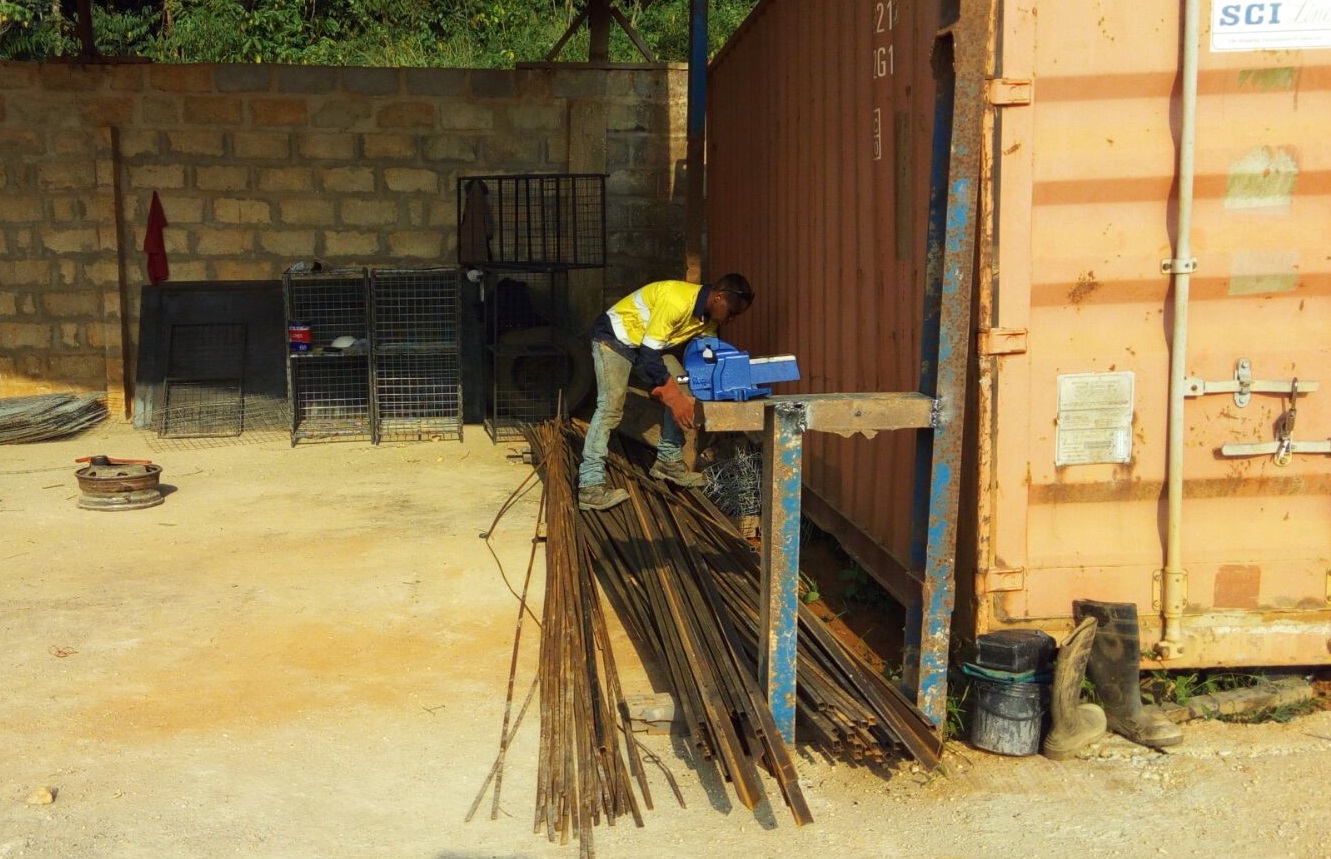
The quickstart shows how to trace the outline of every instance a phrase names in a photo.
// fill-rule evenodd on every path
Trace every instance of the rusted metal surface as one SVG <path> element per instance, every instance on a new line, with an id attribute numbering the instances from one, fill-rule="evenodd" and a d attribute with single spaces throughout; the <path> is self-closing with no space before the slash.
<path id="1" fill-rule="evenodd" d="M 794 353 L 806 374 L 796 392 L 923 390 L 932 351 L 922 339 L 930 309 L 930 150 L 938 88 L 930 63 L 943 39 L 951 41 L 959 75 L 979 56 L 985 79 L 978 90 L 958 80 L 955 122 L 981 131 L 969 171 L 947 178 L 974 181 L 977 374 L 971 385 L 973 440 L 962 451 L 972 488 L 961 501 L 966 540 L 956 555 L 966 636 L 1013 624 L 1066 632 L 1074 597 L 1136 602 L 1148 651 L 1158 630 L 1168 374 L 1170 277 L 1160 267 L 1172 257 L 1181 14 L 1178 6 L 1087 9 L 1076 4 L 948 4 L 957 19 L 939 26 L 936 4 L 767 0 L 712 66 L 709 118 L 709 272 L 744 271 L 760 297 L 727 338 L 757 354 Z M 1185 632 L 1193 642 L 1171 666 L 1324 663 L 1329 660 L 1331 456 L 1313 451 L 1331 435 L 1331 395 L 1324 393 L 1331 353 L 1331 261 L 1321 246 L 1331 227 L 1325 139 L 1331 131 L 1331 57 L 1326 50 L 1211 51 L 1204 21 L 1200 65 L 1187 374 L 1222 391 L 1187 398 L 1184 502 Z M 913 493 L 922 469 L 906 432 L 870 439 L 812 435 L 806 442 L 805 487 L 820 503 L 805 505 L 866 563 L 898 568 L 899 595 L 911 593 Z M 1132 373 L 1130 455 L 1122 462 L 1059 463 L 1059 377 Z M 1225 445 L 1272 443 L 1289 423 L 1290 396 L 1255 392 L 1245 407 L 1221 390 L 1245 358 L 1259 381 L 1321 381 L 1322 391 L 1301 390 L 1287 463 L 1271 455 L 1225 456 Z M 1245 582 L 1247 608 L 1233 608 L 1232 565 L 1259 567 Z M 882 48 L 892 48 L 887 75 L 877 74 Z M 948 596 L 935 588 L 924 597 L 942 606 Z"/>
<path id="2" fill-rule="evenodd" d="M 81 495 L 77 504 L 82 509 L 108 511 L 142 509 L 159 505 L 165 500 L 160 490 L 161 466 L 142 462 L 111 461 L 106 464 L 91 464 L 75 472 Z"/>
<path id="3" fill-rule="evenodd" d="M 759 296 L 752 309 L 727 329 L 729 339 L 755 354 L 796 354 L 805 378 L 781 391 L 820 393 L 844 391 L 910 392 L 918 391 L 934 84 L 929 58 L 939 19 L 933 4 L 772 0 L 757 7 L 737 36 L 713 63 L 708 128 L 708 218 L 709 274 L 738 270 L 749 276 Z M 884 551 L 908 567 L 915 434 L 906 432 L 844 438 L 820 432 L 806 440 L 805 485 Z"/>

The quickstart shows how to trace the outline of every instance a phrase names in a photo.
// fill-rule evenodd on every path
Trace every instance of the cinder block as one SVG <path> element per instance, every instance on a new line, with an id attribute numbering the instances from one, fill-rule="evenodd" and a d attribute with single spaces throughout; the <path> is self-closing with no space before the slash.
<path id="1" fill-rule="evenodd" d="M 190 93 L 204 93 L 213 91 L 213 65 L 155 64 L 149 67 L 148 88 L 169 92 Z"/>
<path id="2" fill-rule="evenodd" d="M 88 218 L 88 203 L 83 197 L 71 195 L 60 195 L 50 197 L 50 208 L 52 220 L 59 222 L 79 222 Z"/>
<path id="3" fill-rule="evenodd" d="M 267 159 L 288 159 L 291 154 L 291 138 L 287 132 L 259 132 L 237 131 L 232 134 L 232 146 L 236 157 L 244 160 Z"/>
<path id="4" fill-rule="evenodd" d="M 468 82 L 470 93 L 475 98 L 497 98 L 512 97 L 517 94 L 517 82 L 513 72 L 507 70 L 491 69 L 477 69 L 469 71 Z"/>
<path id="5" fill-rule="evenodd" d="M 427 161 L 448 161 L 473 162 L 477 160 L 477 153 L 479 145 L 476 137 L 470 135 L 448 134 L 427 137 L 424 142 L 424 156 Z"/>
<path id="6" fill-rule="evenodd" d="M 267 92 L 272 84 L 274 66 L 254 64 L 219 64 L 213 68 L 214 85 L 218 92 L 255 93 Z"/>
<path id="7" fill-rule="evenodd" d="M 142 120 L 148 127 L 165 127 L 179 124 L 181 120 L 182 105 L 177 98 L 166 96 L 153 97 L 145 96 L 141 102 L 141 114 Z"/>
<path id="8" fill-rule="evenodd" d="M 323 247 L 320 256 L 327 257 L 347 257 L 360 258 L 379 255 L 380 249 L 379 232 L 341 231 L 325 231 L 323 235 Z"/>
<path id="9" fill-rule="evenodd" d="M 77 99 L 76 104 L 80 115 L 87 124 L 99 126 L 116 126 L 128 124 L 133 120 L 135 104 L 134 100 L 128 97 L 104 96 Z"/>
<path id="10" fill-rule="evenodd" d="M 364 134 L 363 139 L 364 157 L 369 160 L 414 160 L 419 152 L 417 136 L 408 134 Z"/>
<path id="11" fill-rule="evenodd" d="M 13 317 L 17 315 L 17 296 L 13 291 L 0 291 L 0 317 Z M 0 282 L 5 282 L 6 268 L 11 266 L 0 265 Z"/>
<path id="12" fill-rule="evenodd" d="M 342 80 L 342 87 L 345 92 L 374 96 L 391 95 L 399 91 L 399 75 L 397 69 L 381 68 L 348 67 L 343 69 Z"/>
<path id="13" fill-rule="evenodd" d="M 99 88 L 104 82 L 101 66 L 70 63 L 42 63 L 38 70 L 41 89 L 48 92 L 88 92 Z"/>
<path id="14" fill-rule="evenodd" d="M 103 314 L 100 295 L 97 291 L 89 290 L 78 291 L 48 291 L 40 299 L 46 313 L 55 318 L 78 317 L 99 317 Z"/>
<path id="15" fill-rule="evenodd" d="M 433 129 L 437 112 L 434 105 L 423 102 L 399 102 L 381 107 L 376 116 L 377 125 L 382 128 L 404 128 Z"/>
<path id="16" fill-rule="evenodd" d="M 12 129 L 0 129 L 0 162 L 25 156 L 45 155 L 45 142 L 37 131 L 25 129 Z"/>
<path id="17" fill-rule="evenodd" d="M 317 171 L 317 176 L 320 186 L 324 191 L 344 193 L 366 193 L 375 191 L 375 177 L 374 172 L 371 168 L 363 167 L 338 167 L 336 168 L 324 168 Z"/>
<path id="18" fill-rule="evenodd" d="M 185 169 L 183 165 L 175 164 L 163 165 L 130 165 L 128 170 L 130 187 L 153 190 L 174 189 L 181 189 L 185 187 Z"/>
<path id="19" fill-rule="evenodd" d="M 509 123 L 513 128 L 523 130 L 552 130 L 565 128 L 567 121 L 567 111 L 564 105 L 534 102 L 523 102 L 507 109 Z"/>
<path id="20" fill-rule="evenodd" d="M 127 129 L 122 131 L 119 137 L 120 154 L 124 157 L 134 158 L 146 155 L 155 155 L 159 153 L 159 133 L 153 130 L 135 129 Z"/>
<path id="21" fill-rule="evenodd" d="M 580 98 L 603 97 L 605 90 L 605 73 L 599 70 L 557 69 L 551 73 L 550 83 L 552 96 L 556 98 Z"/>
<path id="22" fill-rule="evenodd" d="M 250 168 L 245 166 L 222 165 L 196 167 L 194 173 L 194 188 L 206 191 L 242 191 L 251 188 Z M 170 217 L 168 212 L 168 222 Z"/>
<path id="23" fill-rule="evenodd" d="M 34 323 L 0 322 L 0 342 L 5 343 L 8 348 L 29 348 L 42 349 L 49 348 L 52 344 L 52 334 L 51 325 L 44 323 Z"/>
<path id="24" fill-rule="evenodd" d="M 316 232 L 312 229 L 306 230 L 264 230 L 259 233 L 260 246 L 263 251 L 292 258 L 308 258 L 314 255 L 316 238 Z"/>
<path id="25" fill-rule="evenodd" d="M 120 272 L 118 262 L 113 259 L 100 259 L 82 265 L 82 274 L 83 282 L 94 284 L 117 284 Z"/>
<path id="26" fill-rule="evenodd" d="M 334 67 L 312 66 L 278 66 L 277 71 L 277 91 L 285 93 L 325 94 L 337 91 L 340 85 L 340 69 Z"/>
<path id="27" fill-rule="evenodd" d="M 258 188 L 263 191 L 275 191 L 284 192 L 313 190 L 313 172 L 311 168 L 305 167 L 283 167 L 279 168 L 257 168 Z"/>
<path id="28" fill-rule="evenodd" d="M 44 226 L 39 228 L 39 236 L 41 245 L 45 250 L 56 253 L 84 253 L 98 250 L 98 238 L 97 229 L 91 226 L 68 229 Z"/>
<path id="29" fill-rule="evenodd" d="M 184 155 L 221 156 L 225 151 L 223 131 L 204 131 L 172 131 L 167 133 L 168 152 Z"/>
<path id="30" fill-rule="evenodd" d="M 105 383 L 105 358 L 100 354 L 83 354 L 79 355 L 53 354 L 49 360 L 50 378 L 58 379 L 67 384 L 83 385 L 94 389 L 103 387 Z"/>
<path id="31" fill-rule="evenodd" d="M 93 158 L 97 144 L 93 136 L 83 131 L 58 131 L 51 134 L 51 149 L 54 154 L 63 157 Z"/>
<path id="32" fill-rule="evenodd" d="M 184 101 L 184 118 L 187 123 L 206 125 L 217 125 L 236 126 L 242 123 L 242 101 L 239 97 L 223 96 L 187 96 Z"/>
<path id="33" fill-rule="evenodd" d="M 57 327 L 59 338 L 59 346 L 66 348 L 79 348 L 83 346 L 82 337 L 82 326 L 77 323 L 61 322 Z"/>
<path id="34" fill-rule="evenodd" d="M 344 99 L 329 100 L 315 111 L 311 118 L 310 124 L 315 127 L 334 128 L 341 130 L 357 130 L 369 125 L 368 121 L 373 112 L 372 103 L 367 99 Z"/>
<path id="35" fill-rule="evenodd" d="M 409 95 L 448 96 L 463 95 L 467 71 L 460 69 L 431 69 L 403 69 L 405 92 Z"/>
<path id="36" fill-rule="evenodd" d="M 416 192 L 434 194 L 439 192 L 439 176 L 434 170 L 411 168 L 386 168 L 383 172 L 385 185 L 388 190 L 399 193 L 411 193 Z"/>
<path id="37" fill-rule="evenodd" d="M 248 190 L 252 184 L 249 166 L 223 165 L 194 167 L 194 188 L 201 190 Z M 166 220 L 170 220 L 169 214 Z"/>
<path id="38" fill-rule="evenodd" d="M 352 134 L 331 132 L 333 133 L 310 133 L 296 135 L 296 147 L 300 157 L 313 160 L 354 160 L 356 156 L 356 136 Z"/>
<path id="39" fill-rule="evenodd" d="M 334 201 L 325 197 L 314 198 L 308 197 L 282 199 L 278 205 L 280 223 L 287 225 L 305 225 L 326 226 L 334 222 Z"/>
<path id="40" fill-rule="evenodd" d="M 94 164 L 90 162 L 58 161 L 38 165 L 37 174 L 39 188 L 45 191 L 72 189 L 90 189 L 96 187 L 96 173 Z"/>
<path id="41" fill-rule="evenodd" d="M 436 260 L 441 257 L 442 237 L 438 231 L 401 231 L 387 234 L 387 243 L 389 254 L 394 257 Z"/>
<path id="42" fill-rule="evenodd" d="M 400 217 L 396 201 L 389 199 L 344 199 L 340 205 L 341 223 L 349 227 L 364 226 L 380 226 L 396 223 Z"/>
<path id="43" fill-rule="evenodd" d="M 5 195 L 4 205 L 0 205 L 0 224 L 34 224 L 38 222 L 47 220 L 47 200 L 40 194 L 27 194 L 14 192 Z"/>
<path id="44" fill-rule="evenodd" d="M 271 222 L 271 206 L 267 201 L 252 199 L 218 198 L 213 201 L 213 219 L 219 223 L 238 224 L 267 224 Z"/>
<path id="45" fill-rule="evenodd" d="M 200 231 L 197 235 L 196 253 L 206 256 L 232 256 L 246 253 L 253 250 L 255 230 L 247 228 L 214 227 L 210 229 Z"/>
<path id="46" fill-rule="evenodd" d="M 487 106 L 478 106 L 462 99 L 447 99 L 440 102 L 438 113 L 440 128 L 445 131 L 458 130 L 488 130 L 494 127 L 494 109 Z"/>
<path id="47" fill-rule="evenodd" d="M 112 92 L 125 92 L 140 93 L 144 88 L 147 77 L 147 66 L 143 64 L 118 64 L 109 66 L 107 85 Z"/>
<path id="48" fill-rule="evenodd" d="M 32 88 L 36 83 L 36 77 L 39 65 L 31 63 L 8 63 L 0 65 L 0 90 L 23 90 Z"/>
<path id="49" fill-rule="evenodd" d="M 309 121 L 309 107 L 306 100 L 294 98 L 252 98 L 249 105 L 251 121 L 254 126 L 306 126 Z"/>
<path id="50" fill-rule="evenodd" d="M 266 280 L 278 278 L 287 261 L 281 260 L 226 259 L 213 262 L 211 279 L 237 281 L 250 280 Z M 193 279 L 210 279 L 206 277 Z"/>

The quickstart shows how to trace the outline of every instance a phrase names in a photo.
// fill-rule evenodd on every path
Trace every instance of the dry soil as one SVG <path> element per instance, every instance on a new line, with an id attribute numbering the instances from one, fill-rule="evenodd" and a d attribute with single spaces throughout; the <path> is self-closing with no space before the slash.
<path id="1" fill-rule="evenodd" d="M 517 608 L 537 507 L 535 491 L 523 497 L 501 523 L 489 547 L 479 536 L 529 469 L 471 426 L 465 442 L 301 444 L 293 449 L 284 438 L 243 437 L 239 444 L 168 443 L 115 423 L 74 439 L 0 449 L 0 858 L 139 857 L 573 857 L 578 849 L 532 833 L 537 721 L 526 720 L 507 756 L 499 819 L 463 820 L 497 754 Z M 881 770 L 831 762 L 800 749 L 801 781 L 816 822 L 800 829 L 780 804 L 747 811 L 691 763 L 683 743 L 666 735 L 645 738 L 680 783 L 688 808 L 677 806 L 659 769 L 652 773 L 655 807 L 640 830 L 627 821 L 594 830 L 595 853 L 602 857 L 965 857 L 1162 856 L 1323 857 L 1331 840 L 1331 711 L 1279 726 L 1190 722 L 1184 745 L 1164 755 L 1109 737 L 1085 759 L 1058 764 L 1039 757 L 1007 758 L 951 743 L 946 774 L 925 774 L 907 762 Z M 98 453 L 162 464 L 165 503 L 143 510 L 108 512 L 79 509 L 74 458 Z M 629 693 L 653 691 L 621 633 L 621 671 Z M 533 676 L 534 646 L 519 658 L 519 695 Z"/>

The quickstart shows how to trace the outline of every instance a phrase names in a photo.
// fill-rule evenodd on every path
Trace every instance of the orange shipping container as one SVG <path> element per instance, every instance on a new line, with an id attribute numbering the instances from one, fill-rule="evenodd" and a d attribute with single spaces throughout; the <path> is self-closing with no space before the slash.
<path id="1" fill-rule="evenodd" d="M 929 377 L 926 313 L 940 247 L 929 231 L 935 159 L 936 106 L 954 97 L 951 163 L 956 170 L 958 147 L 978 149 L 976 182 L 969 222 L 974 240 L 968 395 L 956 561 L 957 632 L 967 637 L 1012 625 L 1066 632 L 1076 597 L 1137 603 L 1145 645 L 1166 667 L 1310 664 L 1331 662 L 1331 250 L 1331 45 L 1313 24 L 1272 15 L 1273 3 L 1199 4 L 1194 98 L 1183 48 L 1185 21 L 1177 5 L 766 0 L 711 66 L 708 99 L 708 271 L 744 270 L 760 297 L 730 338 L 756 354 L 795 353 L 807 392 L 914 391 Z M 812 434 L 805 445 L 806 510 L 906 602 L 919 586 L 914 435 L 900 431 L 868 439 Z M 954 85 L 946 66 L 965 54 L 983 58 L 983 87 Z M 1331 1 L 1313 0 L 1300 8 L 1331 18 Z M 1171 397 L 1182 415 L 1171 443 Z M 1171 473 L 1179 482 L 1171 516 Z"/>

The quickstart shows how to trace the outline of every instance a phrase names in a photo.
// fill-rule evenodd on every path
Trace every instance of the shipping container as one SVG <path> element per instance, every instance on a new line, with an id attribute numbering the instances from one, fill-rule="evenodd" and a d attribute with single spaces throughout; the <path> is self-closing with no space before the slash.
<path id="1" fill-rule="evenodd" d="M 1070 628 L 1074 598 L 1136 603 L 1149 667 L 1309 665 L 1331 662 L 1331 33 L 1330 0 L 1301 3 L 1041 3 L 765 0 L 712 63 L 708 92 L 708 271 L 748 273 L 759 298 L 726 337 L 755 354 L 795 353 L 801 364 L 801 392 L 918 391 L 933 395 L 938 339 L 954 335 L 965 353 L 964 424 L 947 430 L 958 445 L 955 578 L 954 640 L 1011 627 L 1041 628 L 1059 637 Z M 805 509 L 907 604 L 930 586 L 921 549 L 921 490 L 930 435 L 907 430 L 870 438 L 812 434 L 805 444 Z"/>

